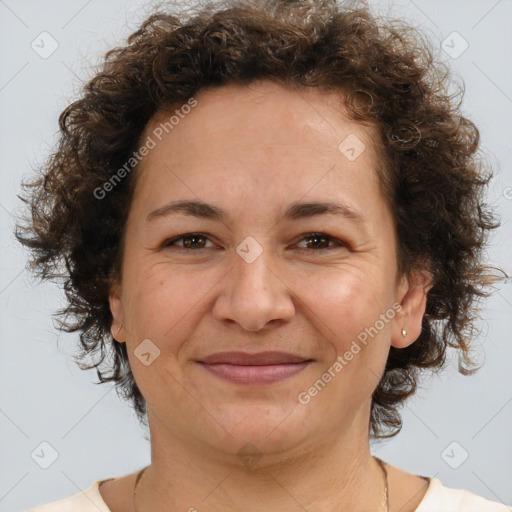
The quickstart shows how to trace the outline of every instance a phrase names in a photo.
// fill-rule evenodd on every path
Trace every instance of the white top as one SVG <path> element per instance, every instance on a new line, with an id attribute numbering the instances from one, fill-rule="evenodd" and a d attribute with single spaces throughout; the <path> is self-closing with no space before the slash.
<path id="1" fill-rule="evenodd" d="M 430 484 L 422 501 L 415 512 L 512 512 L 512 508 L 503 504 L 485 499 L 466 490 L 445 487 L 437 478 L 430 478 Z M 99 484 L 106 480 L 101 480 L 93 483 L 86 489 L 70 496 L 29 510 L 28 512 L 111 512 L 103 500 L 99 490 Z"/>

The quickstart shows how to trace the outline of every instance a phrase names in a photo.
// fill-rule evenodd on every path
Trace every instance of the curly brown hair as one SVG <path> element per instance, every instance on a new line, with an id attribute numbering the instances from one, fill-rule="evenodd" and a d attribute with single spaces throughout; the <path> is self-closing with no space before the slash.
<path id="1" fill-rule="evenodd" d="M 391 348 L 383 377 L 373 395 L 369 429 L 373 437 L 389 437 L 399 432 L 402 422 L 397 406 L 415 392 L 421 368 L 443 368 L 448 347 L 459 349 L 459 372 L 470 373 L 475 366 L 470 356 L 478 299 L 488 295 L 481 254 L 488 235 L 499 224 L 482 199 L 492 173 L 478 153 L 479 133 L 474 124 L 460 113 L 463 92 L 423 35 L 404 23 L 375 17 L 365 3 L 347 8 L 333 0 L 232 0 L 172 13 L 160 10 L 149 17 L 124 45 L 108 51 L 99 72 L 84 86 L 82 96 L 59 115 L 60 139 L 56 149 L 41 168 L 38 177 L 25 184 L 23 198 L 31 212 L 18 226 L 16 237 L 32 251 L 31 268 L 41 277 L 63 283 L 68 305 L 57 314 L 63 331 L 80 333 L 80 354 L 76 359 L 82 369 L 95 368 L 100 382 L 114 381 L 119 394 L 132 401 L 139 420 L 146 423 L 146 404 L 130 370 L 125 343 L 118 343 L 110 333 L 112 318 L 108 298 L 113 281 L 120 278 L 124 228 L 133 192 L 136 169 L 109 190 L 108 201 L 99 200 L 97 191 L 127 162 L 140 145 L 144 127 L 158 111 L 182 105 L 204 88 L 232 83 L 247 85 L 258 79 L 268 79 L 288 87 L 312 87 L 342 92 L 351 118 L 378 127 L 385 165 L 378 175 L 394 214 L 398 241 L 398 261 L 401 274 L 419 268 L 429 271 L 433 277 L 419 339 L 404 350 Z"/>

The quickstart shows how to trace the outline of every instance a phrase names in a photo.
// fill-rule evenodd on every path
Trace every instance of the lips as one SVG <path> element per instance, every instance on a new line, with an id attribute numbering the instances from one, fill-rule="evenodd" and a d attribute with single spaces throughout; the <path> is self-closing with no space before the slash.
<path id="1" fill-rule="evenodd" d="M 224 352 L 213 354 L 202 359 L 200 362 L 207 364 L 226 364 L 246 366 L 278 365 L 283 364 L 293 364 L 302 363 L 307 361 L 311 361 L 311 359 L 288 353 L 275 351 L 270 351 L 266 352 L 254 353 L 253 354 L 242 352 Z"/>
<path id="2" fill-rule="evenodd" d="M 293 354 L 273 351 L 275 352 L 246 353 L 242 352 L 225 352 L 210 355 L 197 362 L 206 370 L 217 377 L 238 384 L 244 384 L 257 385 L 274 383 L 293 376 L 305 369 L 314 360 Z"/>

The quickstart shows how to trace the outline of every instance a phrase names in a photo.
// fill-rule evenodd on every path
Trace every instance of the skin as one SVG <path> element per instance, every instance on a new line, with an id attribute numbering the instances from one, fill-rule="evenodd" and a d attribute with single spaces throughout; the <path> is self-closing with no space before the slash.
<path id="1" fill-rule="evenodd" d="M 348 119 L 339 95 L 309 89 L 296 92 L 265 80 L 248 86 L 231 85 L 199 92 L 196 106 L 150 151 L 138 169 L 135 191 L 127 223 L 121 281 L 113 284 L 110 296 L 113 336 L 127 346 L 132 372 L 148 406 L 152 463 L 137 490 L 137 510 L 260 510 L 304 511 L 380 510 L 384 476 L 369 450 L 368 428 L 372 393 L 382 375 L 390 345 L 402 349 L 415 341 L 420 334 L 429 283 L 425 272 L 415 271 L 408 276 L 398 275 L 394 221 L 378 180 L 377 130 Z M 250 386 L 225 381 L 207 371 L 196 361 L 218 351 L 250 351 L 281 350 L 314 360 L 302 372 L 276 383 Z M 325 373 L 366 327 L 374 326 L 381 315 L 393 310 L 393 303 L 401 308 L 306 406 L 297 398 Z M 391 511 L 414 511 L 426 491 L 425 480 L 388 465 Z M 360 222 L 343 215 L 324 214 L 296 220 L 283 219 L 284 210 L 294 201 L 343 202 L 364 219 Z M 149 220 L 147 215 L 174 200 L 201 200 L 227 211 L 223 222 L 180 214 L 162 215 Z M 105 482 L 99 489 L 112 512 L 133 510 L 132 495 L 135 474 Z M 366 149 L 352 162 L 337 147 L 351 133 L 364 143 Z M 235 251 L 248 235 L 256 240 L 263 252 L 250 264 Z M 161 353 L 146 367 L 133 352 L 147 338 Z M 236 454 L 249 442 L 261 458 L 250 467 Z M 171 114 L 161 112 L 150 121 L 141 139 L 145 140 Z M 192 233 L 205 235 L 187 248 L 183 241 L 165 245 L 170 238 Z M 317 247 L 311 232 L 328 234 Z"/>

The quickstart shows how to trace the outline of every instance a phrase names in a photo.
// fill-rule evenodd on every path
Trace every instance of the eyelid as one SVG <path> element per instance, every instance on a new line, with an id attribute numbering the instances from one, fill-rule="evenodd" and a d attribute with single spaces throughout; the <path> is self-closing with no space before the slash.
<path id="1" fill-rule="evenodd" d="M 299 248 L 299 250 L 302 250 L 310 252 L 312 251 L 316 252 L 327 251 L 332 250 L 338 248 L 344 248 L 348 246 L 345 243 L 335 237 L 322 232 L 312 232 L 308 233 L 302 234 L 298 243 L 299 243 L 309 238 L 315 237 L 324 238 L 329 242 L 332 242 L 333 244 L 331 247 L 316 249 Z"/>
<path id="2" fill-rule="evenodd" d="M 191 248 L 183 247 L 176 245 L 176 242 L 195 237 L 199 237 L 204 238 L 211 243 L 215 244 L 208 234 L 197 232 L 192 232 L 179 235 L 165 240 L 160 246 L 161 250 L 170 247 L 175 247 L 176 249 L 188 252 L 192 251 L 196 252 L 214 248 L 214 247 Z M 329 247 L 316 249 L 314 248 L 297 248 L 301 251 L 312 252 L 319 252 L 332 250 L 338 248 L 346 248 L 347 246 L 345 243 L 335 237 L 322 232 L 308 232 L 300 235 L 300 239 L 294 245 L 294 246 L 308 239 L 316 236 L 317 237 L 326 239 L 328 242 L 334 244 Z"/>
<path id="3" fill-rule="evenodd" d="M 190 232 L 192 233 L 187 233 L 176 236 L 165 240 L 160 246 L 160 248 L 164 249 L 168 247 L 175 247 L 180 250 L 187 251 L 199 251 L 212 248 L 211 247 L 207 247 L 195 249 L 191 249 L 175 245 L 170 245 L 185 239 L 196 237 L 200 237 L 204 238 L 211 243 L 214 244 L 209 235 L 203 233 L 197 232 Z"/>

